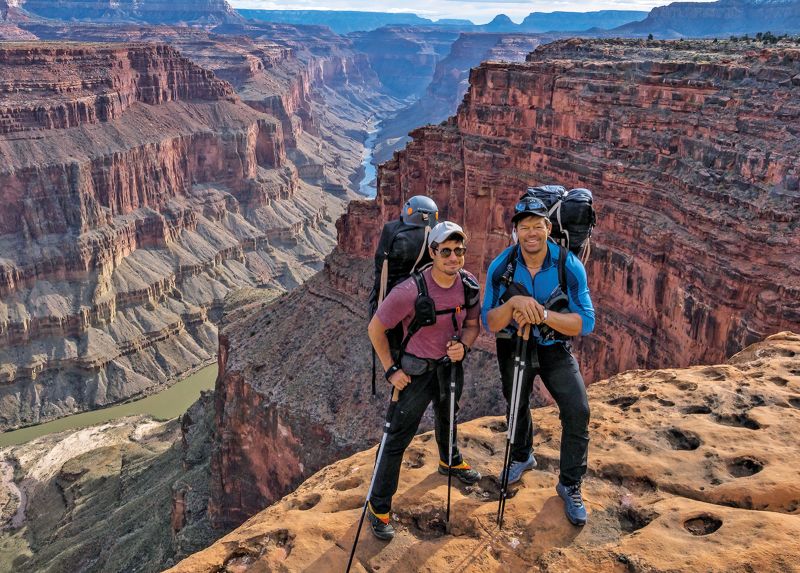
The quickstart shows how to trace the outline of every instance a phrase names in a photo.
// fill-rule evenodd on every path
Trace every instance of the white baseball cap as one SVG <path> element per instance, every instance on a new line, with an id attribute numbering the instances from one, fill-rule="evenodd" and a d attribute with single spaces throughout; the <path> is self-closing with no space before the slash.
<path id="1" fill-rule="evenodd" d="M 467 238 L 461 226 L 450 221 L 443 221 L 434 226 L 428 236 L 428 246 L 431 246 L 434 242 L 439 244 L 447 240 L 451 235 L 456 234 L 461 236 L 462 240 L 466 241 Z"/>

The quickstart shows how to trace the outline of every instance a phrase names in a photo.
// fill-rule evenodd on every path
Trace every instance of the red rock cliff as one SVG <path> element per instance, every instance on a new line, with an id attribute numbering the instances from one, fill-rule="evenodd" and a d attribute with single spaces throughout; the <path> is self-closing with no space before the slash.
<path id="1" fill-rule="evenodd" d="M 779 330 L 800 328 L 800 257 L 799 116 L 796 93 L 800 80 L 800 50 L 787 46 L 743 50 L 727 43 L 659 43 L 568 40 L 539 48 L 522 64 L 487 63 L 473 70 L 470 89 L 456 116 L 440 126 L 422 128 L 413 133 L 414 142 L 380 168 L 377 202 L 352 204 L 338 224 L 340 249 L 357 257 L 372 257 L 382 222 L 395 217 L 406 196 L 429 193 L 440 206 L 441 216 L 464 224 L 472 239 L 466 265 L 483 279 L 493 256 L 509 243 L 510 210 L 521 191 L 529 184 L 561 183 L 568 187 L 588 187 L 595 192 L 599 222 L 587 271 L 598 317 L 595 333 L 580 343 L 579 354 L 586 377 L 596 379 L 630 368 L 649 368 L 721 361 L 754 340 Z"/>
<path id="2" fill-rule="evenodd" d="M 0 401 L 0 423 L 5 427 L 36 422 L 153 390 L 173 377 L 213 358 L 217 345 L 215 325 L 226 293 L 244 286 L 267 286 L 272 293 L 295 286 L 321 266 L 321 256 L 334 245 L 332 215 L 340 210 L 351 166 L 358 165 L 360 149 L 336 124 L 338 112 L 350 123 L 363 118 L 344 106 L 326 115 L 308 103 L 309 122 L 319 121 L 321 137 L 338 130 L 337 153 L 323 158 L 324 142 L 302 131 L 301 109 L 285 114 L 300 142 L 294 149 L 284 136 L 285 118 L 266 114 L 244 104 L 229 85 L 165 45 L 142 44 L 123 46 L 70 44 L 5 45 L 0 52 L 6 86 L 0 109 L 14 127 L 0 137 L 0 186 L 4 207 L 0 219 Z M 283 96 L 311 78 L 285 48 L 263 54 L 275 67 L 258 70 L 241 88 L 250 98 Z M 138 29 L 140 35 L 166 34 L 198 53 L 210 49 L 208 34 Z M 38 26 L 37 33 L 70 34 L 76 29 Z M 301 176 L 311 161 L 320 168 L 315 178 Z M 108 35 L 110 28 L 90 27 L 78 33 Z M 230 41 L 242 60 L 251 54 L 236 41 Z M 325 184 L 336 189 L 339 197 L 322 191 Z M 252 41 L 246 49 L 262 49 Z"/>

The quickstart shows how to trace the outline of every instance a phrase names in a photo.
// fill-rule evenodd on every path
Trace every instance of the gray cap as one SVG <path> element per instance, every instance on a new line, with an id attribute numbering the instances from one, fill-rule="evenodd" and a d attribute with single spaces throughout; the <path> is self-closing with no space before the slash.
<path id="1" fill-rule="evenodd" d="M 434 226 L 428 237 L 428 246 L 431 246 L 434 242 L 440 244 L 448 239 L 453 234 L 457 234 L 461 236 L 462 240 L 466 241 L 466 235 L 463 230 L 462 227 L 457 224 L 450 221 L 443 221 Z"/>

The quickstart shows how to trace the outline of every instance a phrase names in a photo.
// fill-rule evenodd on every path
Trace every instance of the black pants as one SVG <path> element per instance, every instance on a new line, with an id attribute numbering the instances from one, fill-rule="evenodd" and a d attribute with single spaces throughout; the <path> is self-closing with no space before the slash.
<path id="1" fill-rule="evenodd" d="M 416 433 L 422 417 L 428 405 L 432 402 L 435 422 L 435 435 L 441 461 L 447 464 L 448 459 L 449 411 L 449 389 L 451 365 L 446 365 L 418 376 L 412 376 L 410 384 L 400 393 L 398 403 L 394 411 L 382 458 L 379 463 L 370 500 L 372 506 L 377 513 L 386 513 L 390 511 L 392 498 L 397 490 L 403 454 Z M 456 364 L 456 379 L 455 419 L 457 422 L 458 402 L 463 386 L 463 374 L 461 363 Z M 453 466 L 458 465 L 463 461 L 457 446 L 455 421 L 454 421 L 453 444 Z"/>
<path id="2" fill-rule="evenodd" d="M 562 428 L 560 458 L 560 481 L 566 485 L 580 483 L 587 469 L 589 406 L 585 387 L 577 362 L 564 344 L 558 343 L 548 346 L 538 345 L 532 339 L 528 345 L 527 360 L 522 382 L 517 424 L 511 456 L 515 461 L 526 461 L 533 449 L 533 429 L 530 406 L 530 396 L 535 375 L 539 374 L 545 386 L 554 399 L 559 409 Z M 507 402 L 506 415 L 508 420 L 512 392 L 516 338 L 510 339 L 497 339 L 497 354 L 501 374 L 503 393 Z"/>

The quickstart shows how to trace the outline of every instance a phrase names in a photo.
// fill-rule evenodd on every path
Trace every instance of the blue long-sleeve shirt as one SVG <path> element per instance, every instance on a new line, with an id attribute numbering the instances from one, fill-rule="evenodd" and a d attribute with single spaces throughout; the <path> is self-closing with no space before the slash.
<path id="1" fill-rule="evenodd" d="M 490 310 L 500 305 L 500 298 L 507 289 L 500 280 L 506 269 L 506 263 L 511 249 L 517 249 L 517 263 L 512 281 L 522 284 L 540 304 L 544 304 L 559 285 L 558 270 L 558 261 L 559 251 L 567 254 L 566 265 L 567 293 L 569 310 L 580 315 L 582 319 L 581 335 L 587 335 L 593 331 L 595 322 L 595 314 L 587 282 L 586 271 L 580 260 L 567 250 L 562 248 L 548 240 L 548 250 L 541 268 L 533 277 L 528 270 L 517 245 L 511 245 L 497 256 L 490 265 L 488 270 L 481 316 L 484 327 L 489 330 L 486 317 Z M 558 341 L 540 339 L 539 343 L 545 345 L 553 344 Z M 534 334 L 538 336 L 538 329 L 534 329 Z"/>

